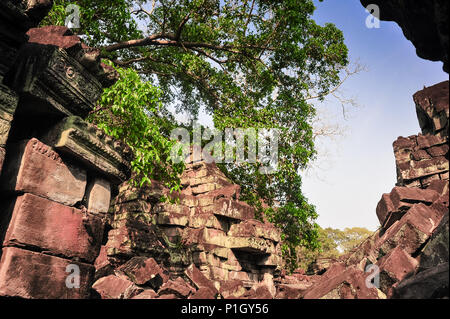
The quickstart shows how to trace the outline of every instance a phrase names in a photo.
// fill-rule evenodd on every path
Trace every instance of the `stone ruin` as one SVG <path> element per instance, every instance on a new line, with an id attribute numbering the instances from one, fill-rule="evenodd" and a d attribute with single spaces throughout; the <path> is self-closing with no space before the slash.
<path id="1" fill-rule="evenodd" d="M 182 177 L 183 191 L 174 195 L 155 180 L 151 187 L 135 188 L 129 183 L 131 152 L 128 147 L 106 135 L 99 129 L 83 120 L 94 107 L 104 88 L 112 85 L 117 78 L 116 72 L 99 61 L 99 52 L 86 46 L 68 28 L 53 26 L 34 29 L 51 8 L 52 2 L 3 1 L 0 5 L 1 24 L 0 29 L 0 168 L 0 240 L 2 247 L 0 266 L 0 296 L 31 298 L 120 298 L 159 296 L 163 298 L 252 296 L 264 286 L 272 298 L 276 293 L 272 278 L 280 273 L 281 258 L 280 235 L 273 225 L 256 220 L 253 208 L 239 200 L 239 186 L 232 184 L 215 165 L 199 161 L 187 163 L 187 169 Z M 67 288 L 66 280 L 74 264 L 80 269 L 80 288 Z"/>
<path id="2" fill-rule="evenodd" d="M 414 99 L 422 133 L 408 138 L 399 137 L 393 144 L 397 170 L 397 183 L 390 193 L 383 194 L 376 208 L 376 213 L 381 226 L 374 234 L 349 253 L 319 269 L 315 275 L 309 276 L 300 271 L 289 276 L 281 276 L 281 282 L 277 287 L 280 298 L 329 299 L 344 299 L 425 298 L 448 298 L 449 284 L 449 225 L 448 221 L 449 209 L 449 148 L 448 144 L 449 98 L 449 82 L 445 81 L 416 93 Z M 376 265 L 379 272 L 379 290 L 375 286 L 375 282 L 366 282 L 374 270 L 372 265 Z"/>
<path id="3" fill-rule="evenodd" d="M 397 170 L 397 183 L 390 193 L 383 194 L 376 210 L 381 226 L 379 230 L 348 254 L 335 261 L 317 262 L 316 274 L 306 275 L 301 269 L 288 276 L 283 269 L 280 247 L 280 233 L 271 223 L 255 219 L 255 209 L 239 200 L 240 188 L 225 177 L 215 164 L 188 158 L 186 170 L 181 177 L 183 190 L 172 194 L 159 182 L 153 181 L 151 186 L 138 188 L 129 182 L 131 153 L 128 147 L 106 135 L 84 119 L 94 107 L 104 88 L 113 85 L 118 75 L 99 61 L 99 51 L 86 46 L 66 27 L 35 28 L 51 8 L 52 0 L 30 1 L 9 0 L 0 2 L 0 241 L 1 245 L 0 276 L 0 297 L 41 298 L 167 299 L 184 298 L 256 298 L 301 299 L 330 298 L 448 298 L 448 207 L 449 179 L 448 134 L 448 80 L 413 95 L 422 134 L 398 139 L 393 144 Z M 379 288 L 368 286 L 368 268 L 375 264 L 380 272 Z M 80 288 L 68 288 L 66 279 L 75 265 L 80 271 Z"/>

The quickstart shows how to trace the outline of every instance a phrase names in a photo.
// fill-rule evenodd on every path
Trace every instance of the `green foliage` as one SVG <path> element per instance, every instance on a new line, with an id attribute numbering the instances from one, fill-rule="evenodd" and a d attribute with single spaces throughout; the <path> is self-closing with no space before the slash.
<path id="1" fill-rule="evenodd" d="M 175 126 L 167 117 L 162 116 L 163 110 L 160 100 L 161 91 L 149 82 L 143 82 L 135 70 L 118 68 L 120 79 L 112 87 L 105 89 L 98 106 L 91 114 L 88 119 L 111 136 L 124 141 L 130 146 L 135 156 L 131 163 L 134 177 L 133 181 L 141 186 L 146 183 L 150 184 L 150 179 L 155 179 L 165 181 L 167 186 L 172 190 L 179 190 L 179 175 L 184 168 L 184 163 L 172 164 L 170 158 L 170 151 L 176 141 L 170 140 L 170 132 Z"/>
<path id="2" fill-rule="evenodd" d="M 313 221 L 318 217 L 314 208 L 302 194 L 300 172 L 314 158 L 315 152 L 311 123 L 316 111 L 307 101 L 313 96 L 324 97 L 339 83 L 341 73 L 348 63 L 343 34 L 333 24 L 317 25 L 311 18 L 315 8 L 312 0 L 182 0 L 175 1 L 130 0 L 76 0 L 81 9 L 81 28 L 76 31 L 92 46 L 100 48 L 104 57 L 123 67 L 129 66 L 138 72 L 142 79 L 162 89 L 159 98 L 163 105 L 175 105 L 177 112 L 186 111 L 195 120 L 201 107 L 211 114 L 216 128 L 275 128 L 280 129 L 279 168 L 276 173 L 268 175 L 257 173 L 261 164 L 224 164 L 220 166 L 227 176 L 242 187 L 243 199 L 254 205 L 283 231 L 284 242 L 283 251 L 290 265 L 294 267 L 298 244 L 315 250 L 319 245 L 318 227 Z M 167 134 L 154 135 L 144 131 L 134 130 L 130 137 L 124 128 L 115 131 L 114 127 L 128 127 L 131 117 L 122 123 L 100 116 L 103 127 L 120 137 L 127 138 L 136 150 L 156 148 L 165 155 L 161 156 L 157 151 L 139 153 L 134 166 L 143 176 L 151 171 L 150 166 L 161 162 L 167 159 Z M 109 101 L 102 100 L 103 105 L 117 105 L 113 111 L 118 118 L 133 113 L 134 106 L 119 107 L 121 99 L 136 96 L 119 85 L 109 90 Z M 55 0 L 55 8 L 43 24 L 64 24 L 64 7 L 72 2 L 65 0 Z M 173 123 L 166 114 L 152 119 L 148 125 L 157 131 L 156 125 L 169 126 L 163 118 Z M 164 175 L 163 170 L 169 169 L 168 177 L 173 177 L 178 169 L 159 164 L 158 173 Z M 159 146 L 141 145 L 146 138 Z M 276 208 L 262 208 L 261 199 L 268 205 Z M 114 97 L 114 89 L 124 92 Z M 144 123 L 139 120 L 136 129 Z M 111 103 L 116 97 L 119 103 Z"/>
<path id="3" fill-rule="evenodd" d="M 298 248 L 299 265 L 302 269 L 307 270 L 309 265 L 320 258 L 326 258 L 337 259 L 338 257 L 346 254 L 356 247 L 373 234 L 369 229 L 359 227 L 347 228 L 343 230 L 328 228 L 323 229 L 319 227 L 318 235 L 318 241 L 320 244 L 321 248 L 317 250 L 313 250 L 303 247 Z"/>

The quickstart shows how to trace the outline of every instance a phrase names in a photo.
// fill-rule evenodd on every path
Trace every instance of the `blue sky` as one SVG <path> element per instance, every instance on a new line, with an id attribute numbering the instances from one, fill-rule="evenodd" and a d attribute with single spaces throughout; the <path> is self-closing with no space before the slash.
<path id="1" fill-rule="evenodd" d="M 305 174 L 303 181 L 304 193 L 316 207 L 319 214 L 318 223 L 323 227 L 341 228 L 359 226 L 375 230 L 379 225 L 375 211 L 376 206 L 383 193 L 390 192 L 396 181 L 395 160 L 391 144 L 399 136 L 415 135 L 420 131 L 415 112 L 415 108 L 412 96 L 416 91 L 448 79 L 448 75 L 442 71 L 442 63 L 424 60 L 416 56 L 414 45 L 404 37 L 399 26 L 393 22 L 381 22 L 380 28 L 368 29 L 365 24 L 368 14 L 358 0 L 326 0 L 323 2 L 315 1 L 317 9 L 313 17 L 319 25 L 329 22 L 333 23 L 344 32 L 345 42 L 349 49 L 350 61 L 358 61 L 367 67 L 367 71 L 354 76 L 346 81 L 342 88 L 346 96 L 356 98 L 359 104 L 357 108 L 350 107 L 348 120 L 343 118 L 340 104 L 335 100 L 330 99 L 318 106 L 335 123 L 346 128 L 343 135 L 335 139 L 324 138 L 318 141 L 319 153 L 318 161 Z"/>

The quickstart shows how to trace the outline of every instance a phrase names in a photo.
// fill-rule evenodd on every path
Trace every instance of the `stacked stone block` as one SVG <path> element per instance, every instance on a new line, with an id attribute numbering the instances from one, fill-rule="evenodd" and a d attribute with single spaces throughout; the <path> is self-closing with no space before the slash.
<path id="1" fill-rule="evenodd" d="M 324 298 L 328 299 L 351 298 L 448 298 L 449 277 L 448 272 L 448 231 L 449 198 L 448 125 L 449 112 L 448 95 L 448 81 L 420 91 L 414 95 L 418 117 L 422 130 L 422 134 L 406 138 L 400 137 L 393 143 L 397 169 L 398 183 L 390 193 L 383 194 L 376 208 L 376 213 L 381 225 L 380 229 L 349 253 L 330 265 L 322 276 L 285 276 L 277 286 L 277 298 Z M 379 272 L 379 287 L 367 286 L 367 278 L 373 271 L 370 265 L 376 265 Z"/>
<path id="2" fill-rule="evenodd" d="M 0 242 L 2 246 L 0 265 L 0 296 L 31 298 L 89 298 L 95 271 L 94 262 L 99 254 L 111 199 L 113 187 L 129 178 L 129 161 L 131 154 L 129 149 L 82 119 L 92 110 L 101 94 L 106 80 L 115 76 L 100 65 L 98 57 L 90 62 L 90 69 L 85 64 L 89 50 L 65 27 L 33 29 L 26 34 L 29 28 L 37 25 L 51 7 L 53 1 L 3 1 L 0 5 L 1 24 L 0 33 L 0 168 Z M 67 284 L 69 276 L 75 268 L 79 271 L 79 287 Z M 52 43 L 40 43 L 38 39 L 46 39 Z M 73 41 L 67 46 L 66 36 Z"/>
<path id="3" fill-rule="evenodd" d="M 116 269 L 130 258 L 136 255 L 154 257 L 162 267 L 165 267 L 172 278 L 181 277 L 188 266 L 195 267 L 210 281 L 216 284 L 219 291 L 221 283 L 238 291 L 252 288 L 260 285 L 273 286 L 273 277 L 281 265 L 280 232 L 271 224 L 256 220 L 254 208 L 239 200 L 240 188 L 229 180 L 214 163 L 208 163 L 202 160 L 194 161 L 189 157 L 186 163 L 186 169 L 181 177 L 182 191 L 172 194 L 166 188 L 155 180 L 149 188 L 134 189 L 128 182 L 122 185 L 112 210 L 115 214 L 108 240 L 105 249 L 109 259 Z"/>

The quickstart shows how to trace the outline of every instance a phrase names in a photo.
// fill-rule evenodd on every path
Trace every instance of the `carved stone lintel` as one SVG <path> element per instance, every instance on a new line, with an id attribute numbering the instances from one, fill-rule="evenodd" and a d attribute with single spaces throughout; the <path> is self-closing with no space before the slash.
<path id="1" fill-rule="evenodd" d="M 106 135 L 103 131 L 75 116 L 65 118 L 52 128 L 48 134 L 43 139 L 47 144 L 52 146 L 57 150 L 68 154 L 82 162 L 88 167 L 104 174 L 113 184 L 118 184 L 127 180 L 130 176 L 130 160 L 131 151 L 125 144 L 121 143 Z"/>
<path id="2" fill-rule="evenodd" d="M 62 49 L 50 45 L 26 44 L 21 49 L 14 65 L 5 77 L 3 82 L 21 94 L 23 101 L 22 111 L 26 112 L 26 116 L 34 116 L 38 114 L 51 115 L 73 115 L 86 116 L 94 107 L 102 92 L 102 85 L 94 76 L 85 70 L 81 64 L 71 57 Z"/>

